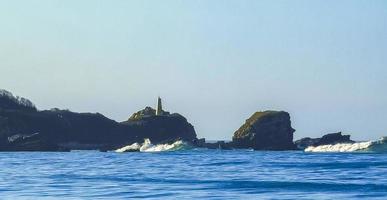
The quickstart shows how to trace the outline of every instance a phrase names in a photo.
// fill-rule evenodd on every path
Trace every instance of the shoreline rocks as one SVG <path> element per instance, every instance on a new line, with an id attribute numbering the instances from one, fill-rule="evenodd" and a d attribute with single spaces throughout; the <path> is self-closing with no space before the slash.
<path id="1" fill-rule="evenodd" d="M 330 145 L 332 145 L 340 143 L 353 143 L 355 142 L 350 139 L 350 135 L 342 135 L 341 131 L 336 133 L 333 133 L 327 134 L 323 136 L 320 138 L 308 138 L 310 137 L 303 138 L 299 140 L 295 141 L 295 145 L 296 145 L 298 149 L 302 150 L 305 149 L 310 146 Z"/>

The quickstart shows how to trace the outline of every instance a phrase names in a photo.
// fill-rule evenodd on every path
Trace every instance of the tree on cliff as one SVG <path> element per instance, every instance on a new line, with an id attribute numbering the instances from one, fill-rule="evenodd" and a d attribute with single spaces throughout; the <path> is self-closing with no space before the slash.
<path id="1" fill-rule="evenodd" d="M 15 97 L 11 92 L 1 89 L 0 90 L 0 108 L 9 109 L 17 109 L 28 110 L 32 110 L 36 111 L 37 110 L 35 105 L 29 100 L 25 98 L 17 96 Z"/>

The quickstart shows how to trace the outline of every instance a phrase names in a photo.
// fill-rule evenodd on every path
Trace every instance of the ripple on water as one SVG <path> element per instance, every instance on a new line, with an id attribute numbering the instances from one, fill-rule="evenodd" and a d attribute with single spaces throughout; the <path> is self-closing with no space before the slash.
<path id="1" fill-rule="evenodd" d="M 349 199 L 382 199 L 387 197 L 387 154 L 314 154 L 299 152 L 266 152 L 237 150 L 233 151 L 226 151 L 194 149 L 180 152 L 148 153 L 103 153 L 95 151 L 81 151 L 65 153 L 11 152 L 0 153 L 0 189 L 1 199 L 61 199 L 116 199 L 131 198 L 174 199 L 178 198 L 191 199 L 203 198 L 208 199 L 243 198 L 252 199 L 260 198 L 307 199 L 330 199 L 334 198 Z"/>

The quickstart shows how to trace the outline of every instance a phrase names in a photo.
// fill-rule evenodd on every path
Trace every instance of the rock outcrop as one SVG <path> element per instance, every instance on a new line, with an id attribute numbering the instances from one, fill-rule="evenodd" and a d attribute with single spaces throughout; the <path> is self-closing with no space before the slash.
<path id="1" fill-rule="evenodd" d="M 298 149 L 302 150 L 310 146 L 330 145 L 332 145 L 340 143 L 353 143 L 355 142 L 350 139 L 350 135 L 342 135 L 341 131 L 337 133 L 333 133 L 327 134 L 323 136 L 320 138 L 308 138 L 310 137 L 303 138 L 299 140 L 295 141 L 295 145 L 296 145 Z"/>
<path id="2" fill-rule="evenodd" d="M 219 141 L 207 142 L 206 142 L 205 138 L 200 138 L 202 139 L 193 140 L 193 142 L 191 144 L 196 147 L 201 148 L 213 149 L 228 150 L 235 149 L 232 142 Z"/>
<path id="3" fill-rule="evenodd" d="M 184 117 L 179 114 L 170 114 L 166 113 L 161 116 L 155 116 L 152 111 L 149 115 L 149 108 L 143 111 L 139 111 L 137 115 L 127 121 L 120 123 L 110 119 L 99 113 L 77 113 L 66 110 L 54 109 L 42 111 L 37 110 L 31 102 L 23 98 L 14 97 L 10 92 L 2 91 L 0 94 L 0 151 L 65 151 L 73 149 L 89 149 L 112 150 L 130 144 L 137 142 L 143 142 L 144 138 L 148 138 L 155 144 L 166 141 L 180 140 L 190 141 L 196 139 L 196 134 L 194 128 Z"/>
<path id="4" fill-rule="evenodd" d="M 232 144 L 236 148 L 251 148 L 255 150 L 291 150 L 295 149 L 293 141 L 293 134 L 295 130 L 291 127 L 291 123 L 289 113 L 282 111 L 266 111 L 264 112 L 257 112 L 247 119 L 245 124 L 240 127 L 234 134 Z"/>
<path id="5" fill-rule="evenodd" d="M 170 114 L 164 111 L 164 115 L 155 115 L 153 111 L 151 115 L 148 113 L 144 115 L 137 113 L 146 113 L 146 110 L 149 110 L 149 106 L 143 110 L 138 112 L 134 115 L 127 121 L 121 123 L 122 126 L 132 129 L 136 136 L 136 142 L 143 142 L 143 138 L 148 138 L 155 144 L 165 142 L 171 142 L 177 140 L 177 139 L 191 142 L 192 141 L 196 140 L 196 134 L 193 126 L 187 121 L 185 117 L 177 113 Z"/>
<path id="6" fill-rule="evenodd" d="M 150 107 L 146 107 L 146 108 L 137 112 L 133 114 L 132 115 L 128 120 L 129 121 L 134 121 L 143 119 L 149 117 L 156 116 L 156 110 Z M 163 111 L 163 115 L 166 116 L 170 115 L 170 113 L 169 112 Z"/>

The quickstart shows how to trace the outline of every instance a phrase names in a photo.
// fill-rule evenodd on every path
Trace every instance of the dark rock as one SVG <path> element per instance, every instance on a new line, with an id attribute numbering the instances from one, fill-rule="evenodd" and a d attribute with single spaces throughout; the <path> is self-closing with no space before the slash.
<path id="1" fill-rule="evenodd" d="M 198 143 L 193 143 L 194 146 L 201 148 L 213 149 L 230 150 L 234 148 L 231 142 L 220 141 L 212 142 L 208 142 L 202 141 Z"/>
<path id="2" fill-rule="evenodd" d="M 211 142 L 206 142 L 205 138 L 203 138 L 199 139 L 193 140 L 191 144 L 195 147 L 202 148 L 213 149 L 217 149 L 228 150 L 233 149 L 232 143 L 230 142 L 221 141 Z"/>
<path id="3" fill-rule="evenodd" d="M 333 133 L 327 134 L 320 138 L 308 138 L 310 137 L 300 139 L 300 140 L 295 141 L 295 145 L 296 145 L 298 149 L 304 149 L 310 146 L 311 146 L 329 145 L 330 144 L 331 145 L 339 143 L 353 143 L 355 142 L 350 139 L 350 135 L 342 135 L 341 131 L 337 133 Z"/>
<path id="4" fill-rule="evenodd" d="M 307 138 L 303 138 L 294 142 L 297 148 L 298 149 L 302 150 L 305 149 L 310 146 L 315 146 L 313 145 L 317 144 L 320 139 L 321 138 L 315 138 L 305 137 Z"/>
<path id="5" fill-rule="evenodd" d="M 318 145 L 332 144 L 341 143 L 354 143 L 354 141 L 350 140 L 350 135 L 342 135 L 342 133 L 340 132 L 336 133 L 334 133 L 328 134 L 323 136 L 317 144 Z"/>
<path id="6" fill-rule="evenodd" d="M 199 139 L 195 139 L 192 141 L 192 145 L 196 147 L 204 147 L 204 146 L 206 142 L 205 138 L 201 138 Z"/>
<path id="7" fill-rule="evenodd" d="M 139 114 L 125 122 L 119 123 L 104 116 L 98 113 L 77 113 L 66 110 L 54 109 L 43 111 L 38 111 L 35 107 L 31 107 L 32 103 L 24 103 L 29 101 L 23 100 L 21 103 L 14 100 L 18 98 L 12 98 L 9 92 L 0 97 L 0 151 L 28 150 L 45 151 L 59 151 L 71 149 L 97 149 L 105 151 L 114 149 L 137 142 L 143 142 L 144 138 L 149 138 L 155 144 L 163 141 L 179 139 L 189 141 L 196 139 L 196 134 L 194 128 L 184 117 L 179 114 L 169 114 L 166 112 L 161 116 L 156 116 L 150 108 L 137 112 Z M 35 132 L 40 134 L 33 135 Z"/>
<path id="8" fill-rule="evenodd" d="M 247 119 L 245 124 L 243 125 L 234 133 L 232 145 L 236 148 L 252 148 L 255 150 L 291 150 L 295 149 L 293 142 L 293 134 L 295 130 L 291 127 L 291 123 L 289 113 L 282 111 L 266 111 L 264 112 L 257 112 Z"/>

